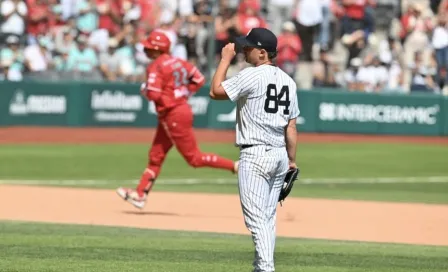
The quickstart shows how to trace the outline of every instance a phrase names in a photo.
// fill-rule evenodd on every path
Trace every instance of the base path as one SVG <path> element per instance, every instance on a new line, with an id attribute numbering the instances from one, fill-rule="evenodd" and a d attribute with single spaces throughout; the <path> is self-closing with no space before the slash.
<path id="1" fill-rule="evenodd" d="M 20 220 L 27 221 L 120 226 L 158 229 L 213 232 L 240 234 L 249 234 L 244 224 L 239 200 L 237 195 L 169 193 L 157 192 L 151 193 L 145 210 L 138 210 L 118 197 L 113 190 L 99 190 L 13 186 L 0 186 L 0 220 Z M 382 203 L 357 201 L 298 199 L 291 198 L 285 202 L 283 207 L 278 207 L 278 236 L 381 242 L 434 245 L 448 245 L 448 205 L 401 204 L 395 203 Z M 21 200 L 17 202 L 17 195 Z"/>
<path id="2" fill-rule="evenodd" d="M 146 143 L 150 143 L 155 133 L 155 129 L 143 128 L 90 128 L 48 127 L 4 127 L 0 129 L 0 144 L 17 143 Z M 375 135 L 347 134 L 327 134 L 305 133 L 299 132 L 298 140 L 303 143 L 308 142 L 326 143 L 331 142 L 345 142 L 349 143 L 358 142 L 397 142 L 395 143 L 405 142 L 448 145 L 448 137 L 403 136 Z M 210 143 L 233 143 L 235 139 L 235 134 L 233 130 L 220 130 L 196 129 L 195 133 L 198 141 Z"/>
<path id="3" fill-rule="evenodd" d="M 152 192 L 147 207 L 142 211 L 136 209 L 121 199 L 112 190 L 98 190 L 0 185 L 0 220 L 21 220 L 25 221 L 104 225 L 160 229 L 248 234 L 243 219 L 238 195 L 218 195 Z M 290 198 L 279 210 L 277 232 L 279 236 L 362 241 L 438 245 L 448 245 L 448 205 L 434 205 L 333 200 L 296 199 Z M 154 135 L 154 129 L 109 128 L 53 128 L 31 127 L 9 127 L 0 129 L 0 144 L 27 143 L 150 143 Z M 448 145 L 448 137 L 417 137 L 299 133 L 299 142 L 407 142 Z M 235 138 L 234 132 L 226 130 L 204 130 L 196 129 L 195 133 L 199 142 L 212 142 L 233 143 Z"/>

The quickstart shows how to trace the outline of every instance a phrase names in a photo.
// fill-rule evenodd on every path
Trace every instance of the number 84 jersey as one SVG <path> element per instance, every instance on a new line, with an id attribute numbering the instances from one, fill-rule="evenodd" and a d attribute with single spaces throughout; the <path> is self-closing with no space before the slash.
<path id="1" fill-rule="evenodd" d="M 199 90 L 205 84 L 205 79 L 202 73 L 193 65 L 187 61 L 166 54 L 161 55 L 147 66 L 147 78 L 146 83 L 142 84 L 141 93 L 149 100 L 153 101 L 159 116 L 167 110 L 177 106 L 188 102 L 188 98 Z"/>
<path id="2" fill-rule="evenodd" d="M 255 145 L 262 144 L 277 147 L 281 147 L 285 146 L 285 129 L 290 119 L 298 118 L 300 111 L 298 105 L 296 84 L 293 79 L 279 68 L 272 65 L 259 65 L 261 66 L 247 68 L 241 71 L 236 75 L 223 82 L 222 85 L 230 100 L 237 103 L 236 124 L 236 145 Z"/>

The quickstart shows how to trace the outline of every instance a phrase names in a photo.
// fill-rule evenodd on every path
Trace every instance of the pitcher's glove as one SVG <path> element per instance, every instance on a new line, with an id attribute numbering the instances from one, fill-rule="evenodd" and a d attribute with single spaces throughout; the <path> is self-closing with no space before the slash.
<path id="1" fill-rule="evenodd" d="M 282 189 L 281 190 L 279 197 L 279 201 L 282 206 L 282 203 L 285 199 L 290 193 L 296 179 L 297 181 L 298 177 L 298 176 L 300 172 L 299 168 L 293 168 L 289 169 L 285 177 Z"/>

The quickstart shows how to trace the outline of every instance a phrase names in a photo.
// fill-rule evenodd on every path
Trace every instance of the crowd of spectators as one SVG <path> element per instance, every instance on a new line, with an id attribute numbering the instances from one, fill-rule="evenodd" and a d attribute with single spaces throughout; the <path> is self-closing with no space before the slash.
<path id="1" fill-rule="evenodd" d="M 164 31 L 172 42 L 171 54 L 194 62 L 207 76 L 211 73 L 209 51 L 214 55 L 214 61 L 219 61 L 221 48 L 239 35 L 245 35 L 252 27 L 269 27 L 278 37 L 278 50 L 277 65 L 297 81 L 299 88 L 323 87 L 347 89 L 353 91 L 376 92 L 409 92 L 448 93 L 448 0 L 401 0 L 397 13 L 386 29 L 376 29 L 378 0 L 218 0 L 214 8 L 213 0 L 2 0 L 0 6 L 0 80 L 20 81 L 25 79 L 36 80 L 78 80 L 140 82 L 144 81 L 146 65 L 151 61 L 144 54 L 140 43 L 153 28 Z M 232 64 L 230 74 L 235 73 L 247 65 L 242 54 L 238 54 Z"/>

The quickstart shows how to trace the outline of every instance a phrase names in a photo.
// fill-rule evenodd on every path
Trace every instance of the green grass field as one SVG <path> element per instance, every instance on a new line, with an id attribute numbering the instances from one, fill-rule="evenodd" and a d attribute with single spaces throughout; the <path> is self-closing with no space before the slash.
<path id="1" fill-rule="evenodd" d="M 47 271 L 102 272 L 124 271 L 185 272 L 227 272 L 250 271 L 253 257 L 252 239 L 248 236 L 195 233 L 74 225 L 58 225 L 0 221 L 0 271 L 11 272 Z M 300 181 L 294 188 L 292 195 L 296 197 L 310 197 L 432 203 L 448 203 L 448 147 L 411 144 L 300 144 L 297 157 L 302 171 Z M 0 183 L 6 183 L 103 188 L 114 188 L 121 185 L 133 186 L 146 164 L 147 145 L 0 145 Z M 438 247 L 282 238 L 278 238 L 276 250 L 276 269 L 281 272 L 321 272 L 364 271 L 369 272 L 448 271 L 448 247 Z M 155 189 L 161 191 L 224 193 L 237 193 L 236 177 L 223 171 L 190 168 L 175 150 L 169 155 Z M 238 159 L 238 150 L 230 145 L 201 145 L 203 151 L 212 151 L 233 159 Z"/>
<path id="2" fill-rule="evenodd" d="M 160 231 L 122 228 L 40 224 L 29 224 L 14 222 L 0 222 L 0 271 L 9 272 L 55 271 L 135 272 L 139 271 L 166 272 L 225 272 L 251 271 L 251 262 L 253 255 L 252 243 L 249 236 Z M 286 239 L 280 238 L 277 243 L 276 254 L 276 269 L 281 272 L 295 272 L 299 271 L 316 272 L 368 271 L 369 272 L 448 271 L 448 247 L 439 247 L 347 242 L 300 239 Z"/>
<path id="3" fill-rule="evenodd" d="M 407 202 L 440 203 L 448 203 L 448 167 L 446 163 L 448 156 L 448 146 L 408 144 L 372 144 L 300 144 L 297 157 L 301 168 L 301 179 L 292 192 L 293 196 L 302 197 L 309 197 Z M 19 183 L 25 180 L 38 180 L 34 182 L 47 185 L 112 188 L 123 185 L 134 186 L 146 164 L 148 146 L 144 145 L 0 145 L 0 178 L 3 183 Z M 197 169 L 189 167 L 179 154 L 174 149 L 168 156 L 155 190 L 161 191 L 237 193 L 236 177 L 224 171 L 203 168 Z M 233 159 L 238 159 L 238 150 L 229 144 L 200 146 L 205 151 L 212 151 Z"/>

